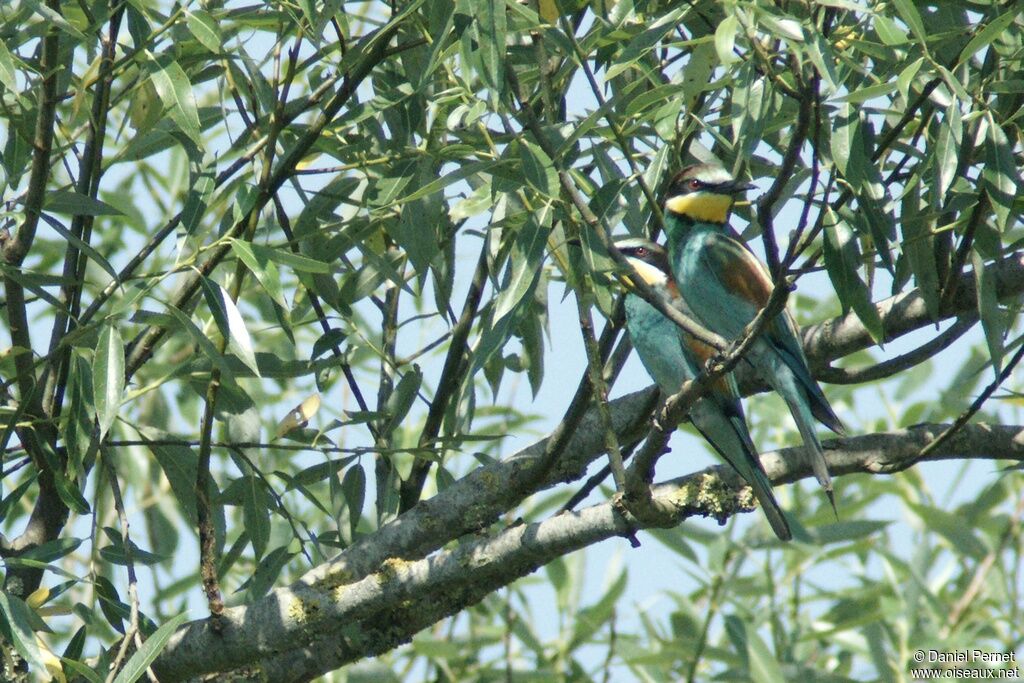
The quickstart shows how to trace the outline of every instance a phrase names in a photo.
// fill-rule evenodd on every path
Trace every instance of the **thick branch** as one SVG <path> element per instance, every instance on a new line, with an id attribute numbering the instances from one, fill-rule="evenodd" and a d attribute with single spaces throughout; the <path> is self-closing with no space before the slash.
<path id="1" fill-rule="evenodd" d="M 229 670 L 262 659 L 267 680 L 304 681 L 360 658 L 375 655 L 408 641 L 417 631 L 484 598 L 490 592 L 532 572 L 557 557 L 643 526 L 642 521 L 624 519 L 611 501 L 576 512 L 561 514 L 535 524 L 510 526 L 493 537 L 465 543 L 416 562 L 389 558 L 372 574 L 357 580 L 340 575 L 315 581 L 305 580 L 278 590 L 254 605 L 226 610 L 222 635 L 212 634 L 208 620 L 194 621 L 177 633 L 153 667 L 162 681 L 173 681 L 208 672 Z M 836 475 L 858 472 L 889 473 L 903 469 L 948 425 L 928 424 L 891 432 L 825 442 L 829 469 Z M 721 465 L 658 485 L 652 493 L 661 506 L 674 510 L 671 525 L 696 515 L 724 520 L 738 512 L 754 509 L 749 492 L 729 469 Z M 928 460 L 972 458 L 1024 460 L 1024 426 L 995 426 L 969 425 L 929 455 Z M 801 446 L 763 455 L 768 475 L 779 484 L 813 475 Z"/>

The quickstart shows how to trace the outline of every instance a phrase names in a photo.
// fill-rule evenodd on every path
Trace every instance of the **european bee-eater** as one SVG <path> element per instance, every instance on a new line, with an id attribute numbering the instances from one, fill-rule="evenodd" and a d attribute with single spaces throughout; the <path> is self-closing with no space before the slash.
<path id="1" fill-rule="evenodd" d="M 721 167 L 705 164 L 686 167 L 673 178 L 666 195 L 665 220 L 670 267 L 683 298 L 697 320 L 710 330 L 728 339 L 736 339 L 768 301 L 774 286 L 766 268 L 744 244 L 731 236 L 726 224 L 736 195 L 752 187 L 736 180 Z M 788 311 L 783 311 L 765 328 L 745 357 L 764 381 L 782 396 L 794 418 L 805 445 L 810 451 L 812 469 L 834 508 L 832 482 L 814 424 L 815 418 L 840 435 L 845 429 L 811 374 L 794 322 Z"/>
<path id="2" fill-rule="evenodd" d="M 751 487 L 775 533 L 781 540 L 790 540 L 791 533 L 785 518 L 771 491 L 771 487 L 747 428 L 734 376 L 730 373 L 720 378 L 690 409 L 690 418 L 696 428 L 715 449 Z M 625 305 L 627 332 L 645 368 L 667 396 L 678 392 L 684 381 L 696 377 L 715 350 L 690 336 L 637 294 L 627 294 Z M 674 305 L 687 312 L 670 272 L 667 251 L 647 239 L 625 238 L 617 241 L 616 246 L 628 260 L 634 272 L 626 278 L 639 278 L 661 293 Z"/>

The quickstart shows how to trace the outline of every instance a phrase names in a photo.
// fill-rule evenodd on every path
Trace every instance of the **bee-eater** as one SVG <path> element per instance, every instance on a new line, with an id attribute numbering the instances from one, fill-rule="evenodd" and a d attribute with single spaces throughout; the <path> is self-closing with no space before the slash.
<path id="1" fill-rule="evenodd" d="M 669 186 L 665 202 L 665 225 L 670 267 L 683 298 L 697 320 L 710 330 L 728 339 L 736 339 L 768 301 L 774 286 L 766 268 L 744 244 L 731 236 L 727 221 L 736 195 L 752 187 L 736 180 L 723 168 L 705 163 L 685 168 L 675 176 Z M 835 509 L 831 479 L 814 424 L 815 418 L 840 435 L 845 429 L 811 374 L 793 318 L 784 310 L 764 329 L 745 357 L 764 381 L 782 396 L 793 416 L 806 447 L 810 451 L 812 470 Z"/>
<path id="2" fill-rule="evenodd" d="M 771 485 L 748 432 L 734 376 L 730 373 L 720 378 L 690 409 L 690 418 L 696 428 L 715 449 L 751 487 L 776 535 L 783 540 L 791 540 L 791 532 L 784 516 L 771 491 Z M 685 380 L 694 379 L 716 350 L 692 337 L 637 294 L 628 293 L 625 301 L 626 325 L 631 341 L 647 371 L 667 396 L 678 392 Z M 625 276 L 627 286 L 630 278 L 638 278 L 663 294 L 669 302 L 687 313 L 669 269 L 668 254 L 662 247 L 644 239 L 627 238 L 616 241 L 616 246 L 629 262 L 634 271 Z"/>

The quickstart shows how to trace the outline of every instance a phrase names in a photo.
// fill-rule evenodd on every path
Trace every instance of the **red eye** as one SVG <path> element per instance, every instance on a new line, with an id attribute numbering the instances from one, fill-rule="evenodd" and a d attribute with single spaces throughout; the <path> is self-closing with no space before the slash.
<path id="1" fill-rule="evenodd" d="M 644 247 L 638 247 L 635 251 L 636 256 L 641 257 L 645 257 L 648 253 L 648 249 Z"/>
<path id="2" fill-rule="evenodd" d="M 697 179 L 691 179 L 687 184 L 690 190 L 699 190 L 702 186 L 702 182 Z"/>

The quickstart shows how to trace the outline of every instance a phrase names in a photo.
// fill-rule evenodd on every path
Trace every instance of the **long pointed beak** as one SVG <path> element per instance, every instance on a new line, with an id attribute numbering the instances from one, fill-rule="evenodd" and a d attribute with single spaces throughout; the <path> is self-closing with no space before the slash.
<path id="1" fill-rule="evenodd" d="M 721 187 L 727 192 L 731 194 L 738 194 L 755 188 L 756 186 L 750 183 L 743 181 L 736 180 Z"/>

